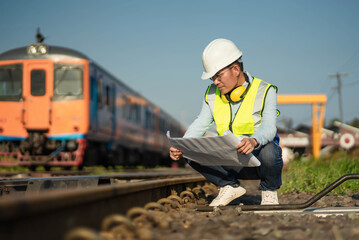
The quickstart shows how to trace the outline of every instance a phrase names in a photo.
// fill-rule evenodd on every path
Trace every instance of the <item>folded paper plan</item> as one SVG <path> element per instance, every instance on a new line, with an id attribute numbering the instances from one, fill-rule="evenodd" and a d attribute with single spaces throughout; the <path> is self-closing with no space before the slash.
<path id="1" fill-rule="evenodd" d="M 225 131 L 223 136 L 208 137 L 192 138 L 171 138 L 169 130 L 167 133 L 167 136 L 172 146 L 182 151 L 184 157 L 190 160 L 197 162 L 202 165 L 213 166 L 215 165 L 232 166 L 253 167 L 260 166 L 259 160 L 251 153 L 247 155 L 244 155 L 236 151 L 236 146 L 240 143 L 241 139 L 234 136 L 230 130 Z"/>

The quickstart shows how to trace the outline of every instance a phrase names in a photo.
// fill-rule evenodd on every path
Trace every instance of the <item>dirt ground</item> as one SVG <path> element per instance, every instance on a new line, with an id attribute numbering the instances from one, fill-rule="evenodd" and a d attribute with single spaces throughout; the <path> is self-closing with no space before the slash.
<path id="1" fill-rule="evenodd" d="M 230 207 L 222 210 L 218 210 L 211 212 L 199 212 L 194 209 L 187 208 L 175 213 L 168 213 L 172 220 L 166 229 L 154 229 L 151 236 L 157 239 L 185 239 L 192 240 L 218 239 L 225 240 L 244 239 L 248 240 L 253 239 L 317 239 L 315 240 L 328 239 L 340 240 L 347 239 L 352 240 L 359 239 L 359 214 L 353 213 L 349 213 L 338 215 L 317 216 L 313 214 L 277 214 L 263 215 L 258 213 L 238 211 L 235 210 L 239 203 L 249 204 L 250 203 L 255 203 L 259 204 L 261 199 L 260 192 L 256 189 L 258 185 L 251 180 L 250 182 L 243 183 L 247 190 L 247 194 L 239 199 L 232 202 Z M 343 196 L 327 195 L 315 203 L 309 208 L 332 207 L 359 207 L 359 193 L 354 193 L 347 196 Z M 303 193 L 279 195 L 280 204 L 286 204 L 303 203 L 313 196 Z"/>

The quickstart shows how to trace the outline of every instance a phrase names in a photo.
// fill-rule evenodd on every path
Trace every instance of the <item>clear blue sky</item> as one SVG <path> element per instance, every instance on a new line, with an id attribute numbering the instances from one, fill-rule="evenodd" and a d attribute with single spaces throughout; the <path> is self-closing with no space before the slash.
<path id="1" fill-rule="evenodd" d="M 45 43 L 75 49 L 85 54 L 157 105 L 179 120 L 186 126 L 198 115 L 206 87 L 211 82 L 201 80 L 202 69 L 201 56 L 203 50 L 208 43 L 217 38 L 227 38 L 235 42 L 242 52 L 245 69 L 255 76 L 278 86 L 280 94 L 326 94 L 328 98 L 326 110 L 326 124 L 333 118 L 339 118 L 338 94 L 334 88 L 337 84 L 336 79 L 328 77 L 329 73 L 348 72 L 348 76 L 342 78 L 342 86 L 344 121 L 347 122 L 359 116 L 359 27 L 359 0 L 303 0 L 299 1 L 281 0 L 252 0 L 215 1 L 183 0 L 179 1 L 121 0 L 64 0 L 58 1 L 20 0 L 0 0 L 0 52 L 27 45 L 35 41 L 36 28 L 40 27 L 41 31 L 46 38 Z M 279 123 L 285 118 L 292 118 L 295 126 L 300 123 L 311 124 L 311 105 L 278 105 L 281 112 Z"/>

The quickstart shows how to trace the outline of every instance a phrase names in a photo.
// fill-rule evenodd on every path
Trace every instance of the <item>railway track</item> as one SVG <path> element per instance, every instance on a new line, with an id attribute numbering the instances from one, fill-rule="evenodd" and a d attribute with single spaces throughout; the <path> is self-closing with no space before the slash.
<path id="1" fill-rule="evenodd" d="M 111 175 L 102 175 L 70 177 L 37 178 L 1 181 L 3 197 L 0 201 L 0 238 L 9 240 L 16 239 L 63 239 L 64 233 L 78 226 L 86 226 L 95 229 L 99 227 L 103 218 L 114 213 L 123 214 L 133 207 L 138 206 L 164 198 L 174 192 L 181 193 L 187 189 L 202 185 L 206 182 L 204 178 L 192 172 L 185 172 L 179 173 L 134 173 Z"/>
<path id="2" fill-rule="evenodd" d="M 30 178 L 51 177 L 62 176 L 73 176 L 92 175 L 96 172 L 100 171 L 103 175 L 108 174 L 112 174 L 112 175 L 116 174 L 129 173 L 144 173 L 149 172 L 154 174 L 162 172 L 174 172 L 174 174 L 179 172 L 190 171 L 190 169 L 180 168 L 181 169 L 173 168 L 169 168 L 163 167 L 165 168 L 158 168 L 136 169 L 126 168 L 119 170 L 115 170 L 99 169 L 93 168 L 82 170 L 61 170 L 39 171 L 0 171 L 0 181 L 5 180 L 19 179 Z"/>
<path id="3" fill-rule="evenodd" d="M 17 195 L 29 195 L 41 192 L 45 192 L 62 190 L 77 189 L 96 187 L 116 183 L 137 182 L 152 179 L 157 179 L 170 178 L 182 176 L 187 176 L 195 174 L 193 171 L 185 170 L 172 171 L 168 170 L 163 172 L 134 172 L 115 174 L 95 175 L 73 176 L 40 177 L 31 178 L 7 179 L 0 180 L 0 198 L 4 198 Z"/>
<path id="4" fill-rule="evenodd" d="M 357 207 L 349 208 L 336 206 L 334 215 L 341 215 L 323 220 L 317 217 L 318 206 L 311 209 L 306 208 L 331 190 L 346 180 L 359 178 L 357 174 L 345 175 L 306 202 L 299 204 L 288 204 L 271 206 L 249 205 L 235 205 L 208 210 L 207 203 L 215 195 L 217 190 L 213 185 L 209 185 L 203 177 L 188 171 L 172 173 L 134 173 L 107 175 L 68 177 L 60 177 L 45 179 L 21 179 L 23 186 L 35 185 L 34 180 L 39 180 L 37 191 L 30 191 L 23 188 L 23 194 L 9 194 L 0 199 L 0 239 L 55 239 L 70 240 L 155 239 L 216 239 L 221 236 L 229 236 L 234 239 L 230 233 L 241 237 L 235 239 L 244 239 L 253 238 L 264 239 L 267 235 L 271 238 L 298 239 L 327 239 L 328 235 L 334 235 L 334 239 L 346 239 L 345 237 L 359 236 L 357 225 L 359 218 Z M 305 208 L 305 210 L 290 213 L 277 211 L 274 213 L 267 210 L 284 210 Z M 10 187 L 10 181 L 1 181 L 2 186 Z M 302 233 L 303 238 L 296 238 L 299 229 Z M 254 186 L 252 181 L 248 181 L 247 187 Z M 347 230 L 341 230 L 340 226 L 345 226 Z M 57 185 L 67 186 L 57 189 Z"/>
<path id="5" fill-rule="evenodd" d="M 44 177 L 65 176 L 91 175 L 94 172 L 91 170 L 55 170 L 53 171 L 14 171 L 0 172 L 0 180 L 20 179 L 25 178 Z"/>

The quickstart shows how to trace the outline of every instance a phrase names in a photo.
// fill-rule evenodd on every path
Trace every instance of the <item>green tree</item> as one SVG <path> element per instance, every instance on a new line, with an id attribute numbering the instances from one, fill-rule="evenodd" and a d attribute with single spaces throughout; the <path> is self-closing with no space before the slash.
<path id="1" fill-rule="evenodd" d="M 354 118 L 353 120 L 349 122 L 349 126 L 350 125 L 354 127 L 359 128 L 359 118 Z"/>

